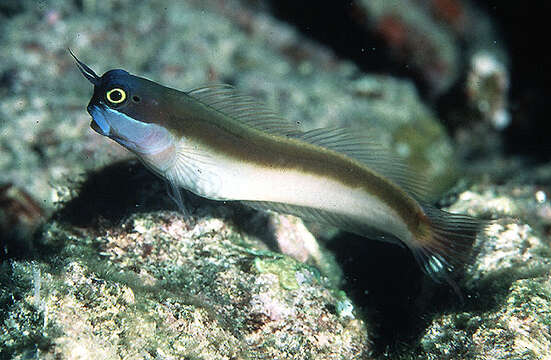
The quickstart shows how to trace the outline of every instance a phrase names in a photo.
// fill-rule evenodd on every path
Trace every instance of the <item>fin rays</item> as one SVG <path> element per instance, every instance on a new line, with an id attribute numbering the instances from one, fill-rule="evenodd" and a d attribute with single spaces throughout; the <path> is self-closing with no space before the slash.
<path id="1" fill-rule="evenodd" d="M 192 89 L 186 93 L 203 104 L 212 108 L 235 120 L 262 131 L 273 134 L 282 135 L 299 132 L 299 128 L 295 125 L 286 121 L 272 111 L 267 107 L 252 97 L 238 93 L 232 86 L 224 84 L 219 84 Z"/>
<path id="2" fill-rule="evenodd" d="M 423 177 L 413 173 L 398 156 L 392 155 L 390 150 L 378 144 L 367 136 L 358 134 L 342 128 L 325 128 L 302 132 L 296 125 L 286 121 L 268 108 L 253 98 L 236 92 L 232 86 L 223 84 L 195 88 L 187 92 L 189 96 L 235 120 L 262 131 L 275 135 L 291 137 L 344 154 L 365 164 L 375 171 L 388 178 L 407 192 L 419 199 L 426 199 L 429 193 L 426 181 Z"/>
<path id="3" fill-rule="evenodd" d="M 172 167 L 165 175 L 171 186 L 181 186 L 192 192 L 204 197 L 209 197 L 210 194 L 217 191 L 221 181 L 218 171 L 220 165 L 215 159 L 200 151 L 195 150 L 191 147 L 181 143 L 177 148 L 176 158 Z M 179 207 L 182 207 L 177 198 L 176 196 L 176 201 Z"/>
<path id="4" fill-rule="evenodd" d="M 476 219 L 466 215 L 449 213 L 445 211 L 440 210 L 429 205 L 423 205 L 424 212 L 428 216 L 430 224 L 430 233 L 423 238 L 418 240 L 417 243 L 410 247 L 422 269 L 436 281 L 444 280 L 456 289 L 456 285 L 452 283 L 448 275 L 452 272 L 460 265 L 464 264 L 468 259 L 474 242 L 478 234 L 482 232 L 493 221 Z"/>
<path id="5" fill-rule="evenodd" d="M 387 233 L 382 232 L 370 227 L 364 223 L 356 221 L 346 216 L 318 209 L 281 203 L 258 201 L 242 201 L 242 203 L 255 209 L 264 211 L 269 210 L 292 215 L 297 216 L 305 220 L 330 225 L 349 232 L 372 239 L 395 244 L 403 247 L 404 245 L 399 239 Z"/>
<path id="6" fill-rule="evenodd" d="M 325 128 L 312 130 L 305 133 L 299 133 L 290 135 L 298 139 L 342 153 L 365 164 L 373 170 L 386 177 L 410 194 L 414 196 L 418 199 L 425 199 L 429 193 L 426 179 L 410 170 L 408 166 L 397 156 L 392 154 L 390 150 L 378 144 L 365 135 L 352 134 L 350 130 L 341 128 Z"/>

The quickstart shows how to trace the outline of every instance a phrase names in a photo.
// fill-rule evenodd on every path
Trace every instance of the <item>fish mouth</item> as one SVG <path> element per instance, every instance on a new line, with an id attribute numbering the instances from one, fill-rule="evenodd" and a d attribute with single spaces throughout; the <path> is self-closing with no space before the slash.
<path id="1" fill-rule="evenodd" d="M 92 116 L 92 120 L 89 126 L 95 131 L 101 135 L 110 136 L 111 128 L 106 118 L 106 112 L 104 106 L 94 105 L 89 105 L 87 109 L 88 113 Z"/>

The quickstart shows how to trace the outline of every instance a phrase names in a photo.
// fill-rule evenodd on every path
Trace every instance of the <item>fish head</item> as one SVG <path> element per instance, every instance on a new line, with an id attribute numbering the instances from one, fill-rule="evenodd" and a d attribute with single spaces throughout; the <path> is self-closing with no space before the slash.
<path id="1" fill-rule="evenodd" d="M 173 146 L 173 138 L 166 128 L 156 123 L 155 120 L 163 116 L 164 110 L 162 98 L 163 87 L 149 80 L 135 76 L 122 69 L 109 70 L 100 77 L 92 69 L 82 62 L 71 52 L 80 71 L 87 80 L 94 85 L 94 91 L 86 110 L 92 116 L 91 128 L 99 134 L 110 138 L 123 146 L 139 155 L 149 155 L 165 151 L 168 147 Z"/>

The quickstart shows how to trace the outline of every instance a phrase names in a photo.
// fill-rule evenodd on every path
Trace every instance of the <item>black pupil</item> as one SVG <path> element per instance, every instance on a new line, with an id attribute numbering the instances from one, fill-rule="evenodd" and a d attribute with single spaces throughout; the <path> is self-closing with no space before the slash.
<path id="1" fill-rule="evenodd" d="M 119 90 L 114 90 L 110 95 L 112 101 L 114 102 L 119 101 L 122 97 L 121 91 Z"/>

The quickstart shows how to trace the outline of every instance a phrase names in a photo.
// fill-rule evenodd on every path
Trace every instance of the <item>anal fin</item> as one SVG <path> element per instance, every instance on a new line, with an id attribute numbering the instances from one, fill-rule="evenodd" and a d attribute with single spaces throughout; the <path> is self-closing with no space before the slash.
<path id="1" fill-rule="evenodd" d="M 350 218 L 344 215 L 334 213 L 318 209 L 293 205 L 283 203 L 256 201 L 240 201 L 245 205 L 255 209 L 264 211 L 269 210 L 281 213 L 293 215 L 299 217 L 304 220 L 323 224 L 335 227 L 348 232 L 352 233 L 374 240 L 382 241 L 398 245 L 403 247 L 404 245 L 399 239 L 392 235 L 373 228 L 363 223 Z"/>

